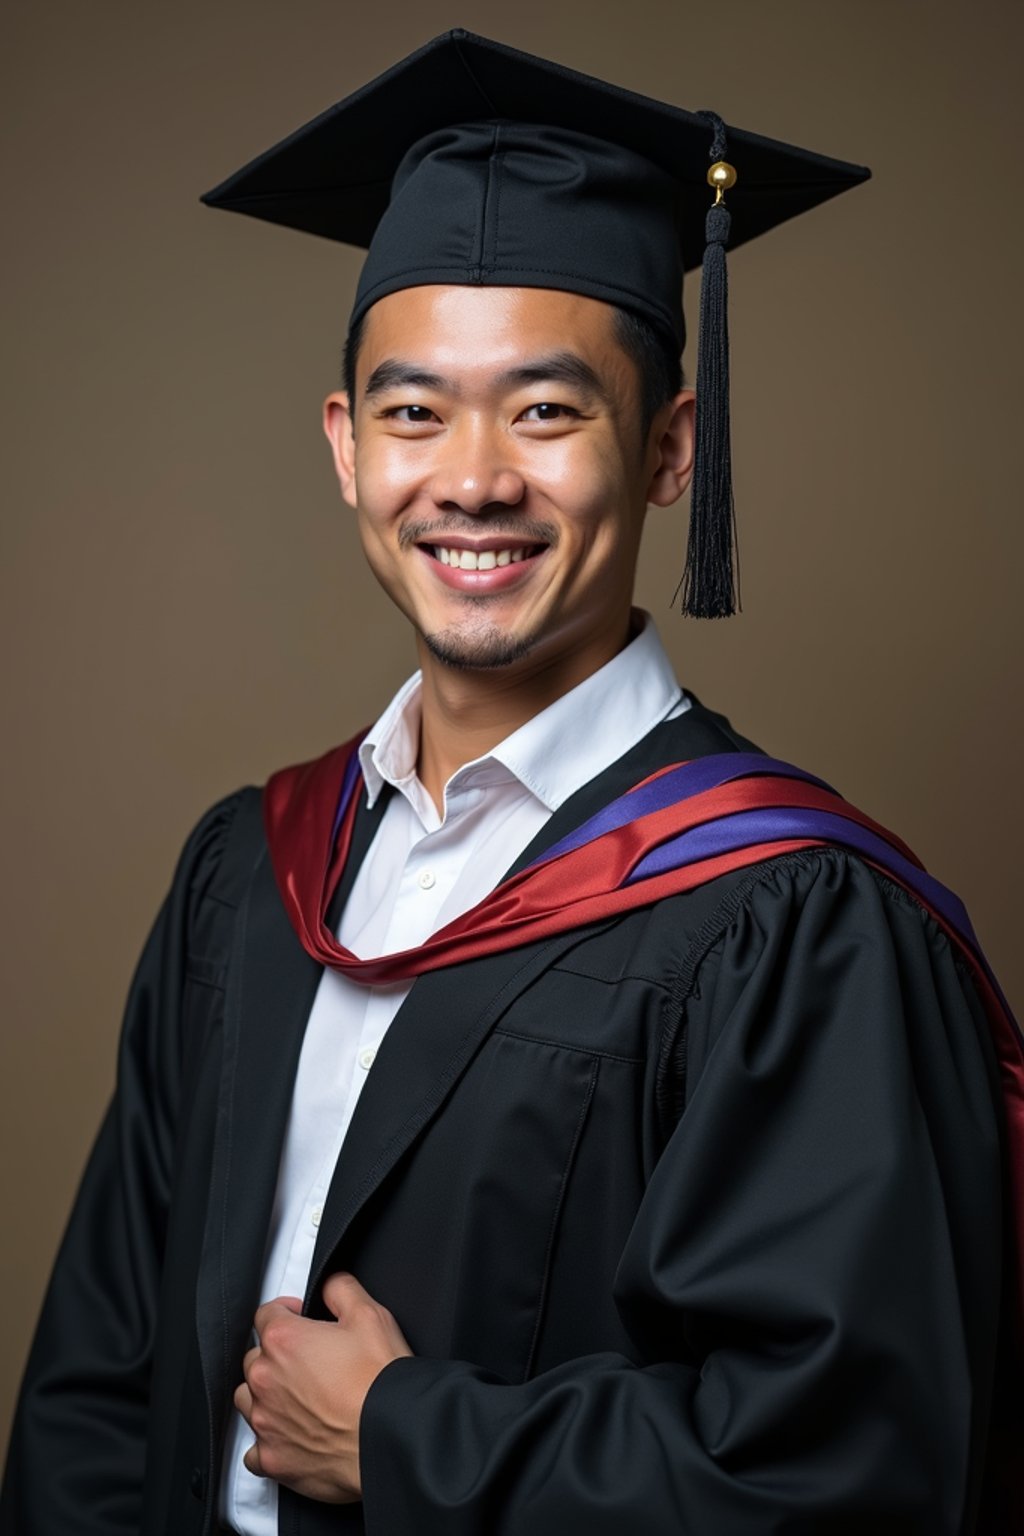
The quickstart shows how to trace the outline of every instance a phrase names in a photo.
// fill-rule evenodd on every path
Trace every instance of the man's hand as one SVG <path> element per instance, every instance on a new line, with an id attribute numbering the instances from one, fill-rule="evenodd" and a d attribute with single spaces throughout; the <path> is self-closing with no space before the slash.
<path id="1" fill-rule="evenodd" d="M 243 1459 L 250 1473 L 275 1479 L 303 1495 L 330 1503 L 350 1503 L 360 1499 L 359 1426 L 362 1407 L 371 1383 L 387 1363 L 413 1353 L 390 1312 L 373 1300 L 352 1275 L 339 1273 L 328 1278 L 322 1296 L 337 1321 L 324 1322 L 302 1317 L 299 1298 L 282 1297 L 262 1305 L 254 1317 L 259 1346 L 247 1352 L 243 1362 L 244 1381 L 234 1393 L 234 1402 L 257 1438 Z"/>

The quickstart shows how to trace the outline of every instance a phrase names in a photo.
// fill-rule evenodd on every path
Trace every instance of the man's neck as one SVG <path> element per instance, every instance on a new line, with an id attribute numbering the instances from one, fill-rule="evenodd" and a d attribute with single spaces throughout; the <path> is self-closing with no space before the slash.
<path id="1" fill-rule="evenodd" d="M 596 643 L 550 663 L 486 669 L 456 669 L 437 660 L 423 644 L 419 645 L 422 676 L 420 744 L 417 765 L 418 777 L 441 814 L 445 784 L 460 767 L 492 751 L 494 747 L 610 661 L 634 637 L 631 623 L 617 636 L 602 636 Z"/>

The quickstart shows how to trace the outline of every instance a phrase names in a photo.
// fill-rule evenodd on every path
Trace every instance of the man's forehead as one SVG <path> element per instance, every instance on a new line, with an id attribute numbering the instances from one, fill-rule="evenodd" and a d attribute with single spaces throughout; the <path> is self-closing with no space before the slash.
<path id="1" fill-rule="evenodd" d="M 360 344 L 360 359 L 380 361 L 386 353 L 406 358 L 417 356 L 437 367 L 466 366 L 476 361 L 496 369 L 520 363 L 527 354 L 579 353 L 594 362 L 615 352 L 614 309 L 604 301 L 560 290 L 525 287 L 473 287 L 458 285 L 424 285 L 403 289 L 382 298 L 366 313 Z"/>

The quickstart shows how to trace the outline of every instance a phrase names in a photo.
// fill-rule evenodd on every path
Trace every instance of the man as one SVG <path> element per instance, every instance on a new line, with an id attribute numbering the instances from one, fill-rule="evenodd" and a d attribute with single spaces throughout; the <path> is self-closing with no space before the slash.
<path id="1" fill-rule="evenodd" d="M 323 418 L 344 500 L 356 514 L 370 567 L 414 629 L 421 668 L 361 740 L 217 805 L 194 831 L 137 973 L 123 1037 L 117 1095 L 78 1197 L 27 1373 L 4 1497 L 8 1532 L 493 1533 L 966 1531 L 1011 1528 L 999 1453 L 1012 1295 L 998 1071 L 1020 1074 L 1019 1043 L 960 911 L 899 844 L 814 779 L 766 757 L 676 684 L 649 619 L 632 608 L 633 573 L 647 506 L 671 507 L 696 478 L 685 603 L 692 612 L 727 612 L 732 580 L 722 210 L 708 218 L 697 395 L 680 382 L 680 268 L 702 259 L 707 189 L 695 211 L 693 163 L 713 161 L 717 202 L 731 184 L 721 123 L 678 113 L 461 33 L 448 34 L 247 168 L 209 200 L 370 245 L 349 335 L 346 389 L 328 397 Z M 855 169 L 737 133 L 736 232 L 746 238 L 861 177 Z"/>

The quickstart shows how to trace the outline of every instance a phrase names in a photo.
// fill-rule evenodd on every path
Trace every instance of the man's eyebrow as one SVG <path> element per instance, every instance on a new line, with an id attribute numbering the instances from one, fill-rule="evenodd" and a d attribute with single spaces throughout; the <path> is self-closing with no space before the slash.
<path id="1" fill-rule="evenodd" d="M 424 369 L 412 363 L 393 358 L 385 360 L 376 367 L 368 378 L 364 392 L 364 398 L 398 387 L 415 387 L 449 393 L 455 392 L 452 381 Z"/>
<path id="2" fill-rule="evenodd" d="M 495 381 L 499 388 L 511 388 L 551 382 L 564 384 L 581 391 L 584 395 L 606 402 L 609 398 L 608 388 L 595 369 L 578 354 L 567 349 L 546 354 L 514 368 L 503 371 Z"/>
<path id="3" fill-rule="evenodd" d="M 588 397 L 606 402 L 609 398 L 608 388 L 594 368 L 575 352 L 565 349 L 536 357 L 496 375 L 492 383 L 499 390 L 549 383 L 563 383 L 581 392 Z M 461 392 L 456 381 L 425 369 L 413 362 L 397 358 L 389 358 L 381 362 L 370 374 L 364 390 L 364 399 L 397 388 L 415 387 L 456 396 Z"/>

